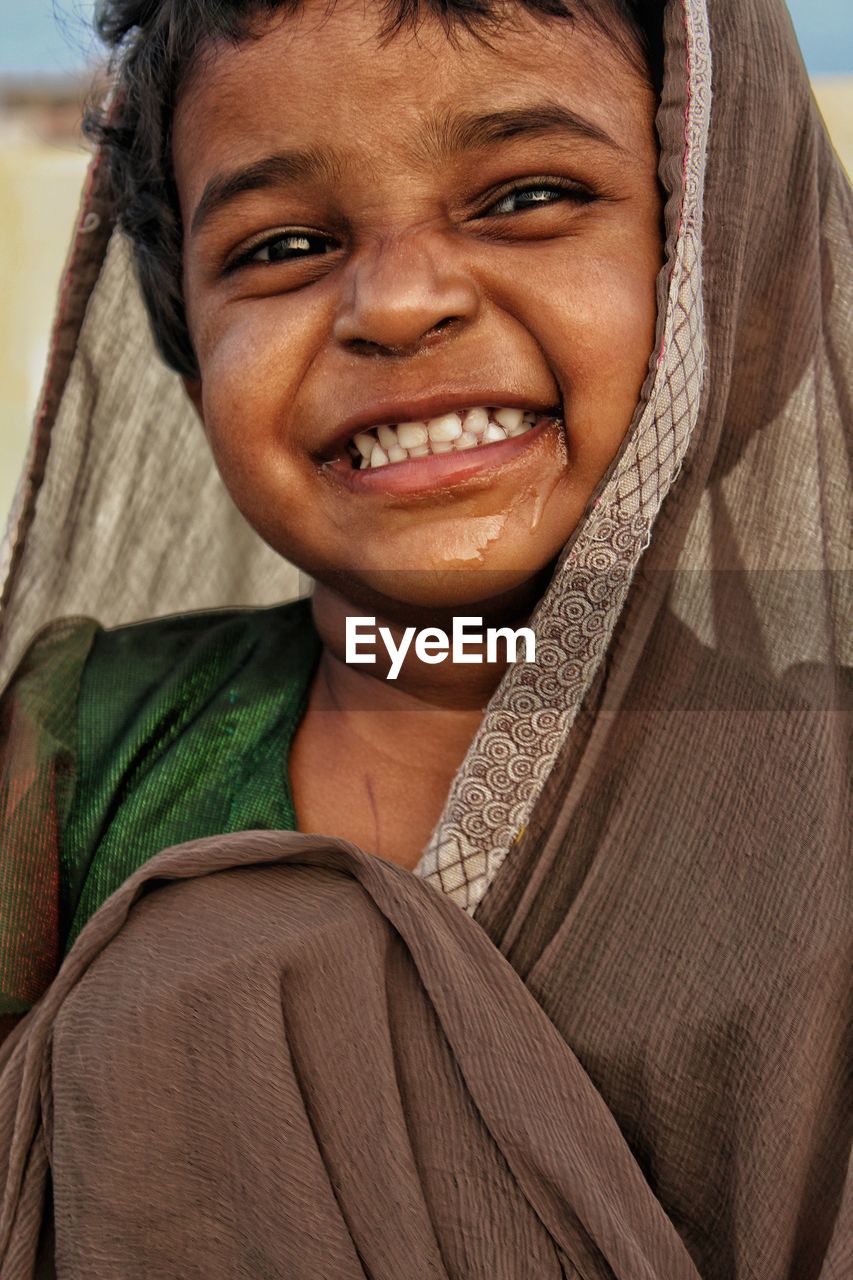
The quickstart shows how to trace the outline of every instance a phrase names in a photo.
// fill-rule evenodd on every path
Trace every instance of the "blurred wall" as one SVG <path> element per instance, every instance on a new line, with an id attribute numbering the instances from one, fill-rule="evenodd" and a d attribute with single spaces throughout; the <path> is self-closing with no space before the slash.
<path id="1" fill-rule="evenodd" d="M 56 296 L 88 158 L 82 150 L 65 150 L 43 143 L 22 141 L 0 143 L 0 353 L 0 519 L 4 524 L 22 463 L 45 366 Z"/>
<path id="2" fill-rule="evenodd" d="M 27 447 L 32 418 L 41 384 L 56 296 L 89 156 L 67 135 L 50 142 L 33 137 L 33 131 L 8 120 L 0 123 L 0 534 L 5 523 Z M 816 78 L 816 94 L 833 140 L 849 172 L 853 172 L 853 77 Z"/>
<path id="3" fill-rule="evenodd" d="M 813 84 L 815 94 L 830 135 L 849 175 L 853 175 L 853 76 L 848 75 L 814 77 Z"/>

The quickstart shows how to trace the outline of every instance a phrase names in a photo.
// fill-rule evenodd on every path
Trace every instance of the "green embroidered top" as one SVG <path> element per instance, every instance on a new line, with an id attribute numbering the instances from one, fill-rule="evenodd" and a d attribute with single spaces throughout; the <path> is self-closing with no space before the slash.
<path id="1" fill-rule="evenodd" d="M 86 921 L 130 874 L 160 850 L 195 837 L 253 829 L 295 829 L 295 813 L 287 775 L 287 758 L 321 648 L 306 600 L 272 608 L 220 610 L 178 615 L 106 630 L 90 618 L 63 619 L 38 633 L 0 698 L 0 1014 L 21 1013 L 39 997 Z"/>

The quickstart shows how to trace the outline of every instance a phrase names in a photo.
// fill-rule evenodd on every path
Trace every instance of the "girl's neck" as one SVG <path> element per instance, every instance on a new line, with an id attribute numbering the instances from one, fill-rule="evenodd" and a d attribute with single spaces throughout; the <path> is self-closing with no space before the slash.
<path id="1" fill-rule="evenodd" d="M 450 786 L 480 724 L 484 709 L 506 669 L 506 662 L 487 664 L 424 663 L 410 650 L 395 680 L 386 679 L 391 661 L 383 645 L 375 645 L 376 664 L 358 665 L 347 661 L 346 618 L 376 617 L 370 631 L 386 625 L 399 645 L 406 621 L 359 609 L 319 584 L 313 602 L 314 621 L 323 643 L 321 659 L 312 684 L 308 706 L 291 749 L 289 768 L 299 829 L 344 837 L 373 853 L 413 870 L 444 807 Z"/>

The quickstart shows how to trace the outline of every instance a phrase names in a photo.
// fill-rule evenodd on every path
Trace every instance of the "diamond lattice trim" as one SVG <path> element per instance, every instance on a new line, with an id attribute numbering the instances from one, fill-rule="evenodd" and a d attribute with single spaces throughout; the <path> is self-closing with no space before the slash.
<path id="1" fill-rule="evenodd" d="M 512 666 L 494 696 L 451 789 L 445 809 L 416 872 L 473 914 L 521 831 L 571 729 L 583 699 L 602 660 L 661 505 L 678 472 L 698 417 L 704 362 L 704 333 L 701 277 L 703 176 L 710 111 L 711 65 L 705 0 L 683 0 L 688 82 L 682 195 L 661 347 L 650 397 L 618 464 L 558 570 L 532 621 L 537 637 L 537 662 Z"/>

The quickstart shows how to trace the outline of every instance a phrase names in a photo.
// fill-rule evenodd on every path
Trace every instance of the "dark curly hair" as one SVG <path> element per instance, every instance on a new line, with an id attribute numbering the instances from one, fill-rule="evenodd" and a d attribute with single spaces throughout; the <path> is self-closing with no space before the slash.
<path id="1" fill-rule="evenodd" d="M 296 13 L 303 0 L 98 0 L 95 22 L 99 35 L 112 50 L 112 104 L 87 112 L 85 130 L 106 151 L 119 224 L 132 243 L 139 280 L 158 348 L 167 363 L 181 375 L 197 377 L 198 367 L 188 328 L 182 292 L 182 227 L 171 159 L 171 124 L 178 87 L 204 47 L 216 39 L 236 43 L 252 36 L 264 19 L 275 12 Z M 658 89 L 662 72 L 661 0 L 513 0 L 517 7 L 542 19 L 588 20 L 605 31 Z M 414 26 L 426 16 L 438 16 L 450 35 L 459 26 L 486 37 L 507 15 L 506 0 L 376 0 L 385 18 L 380 37 L 389 39 L 404 26 Z"/>

